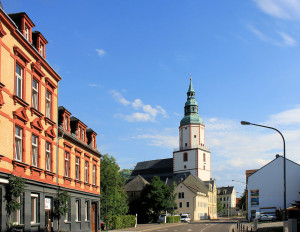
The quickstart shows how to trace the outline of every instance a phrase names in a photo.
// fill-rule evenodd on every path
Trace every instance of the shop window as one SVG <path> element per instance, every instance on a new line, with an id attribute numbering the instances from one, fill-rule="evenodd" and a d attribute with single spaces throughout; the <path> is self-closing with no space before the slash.
<path id="1" fill-rule="evenodd" d="M 39 206 L 38 202 L 39 196 L 36 194 L 31 194 L 31 224 L 35 224 L 39 222 L 38 220 Z"/>
<path id="2" fill-rule="evenodd" d="M 15 91 L 16 95 L 20 98 L 23 98 L 23 68 L 17 64 L 16 67 L 15 85 Z"/>
<path id="3" fill-rule="evenodd" d="M 50 154 L 52 154 L 51 149 L 51 144 L 48 142 L 46 142 L 46 169 L 47 171 L 51 171 L 51 163 L 52 163 L 51 159 L 52 155 Z"/>
<path id="4" fill-rule="evenodd" d="M 23 156 L 22 152 L 23 153 L 22 143 L 24 142 L 22 142 L 23 138 L 22 135 L 23 131 L 21 127 L 15 126 L 15 160 L 20 161 L 22 161 Z"/>
<path id="5" fill-rule="evenodd" d="M 38 89 L 38 82 L 34 79 L 33 78 L 32 89 L 32 107 L 37 110 L 38 110 L 39 101 L 38 92 L 39 92 Z"/>
<path id="6" fill-rule="evenodd" d="M 80 200 L 77 199 L 75 202 L 75 221 L 80 221 Z"/>
<path id="7" fill-rule="evenodd" d="M 32 135 L 32 166 L 33 166 L 37 167 L 38 165 L 38 137 L 36 135 Z"/>
<path id="8" fill-rule="evenodd" d="M 88 221 L 89 219 L 89 201 L 85 201 L 85 221 Z"/>

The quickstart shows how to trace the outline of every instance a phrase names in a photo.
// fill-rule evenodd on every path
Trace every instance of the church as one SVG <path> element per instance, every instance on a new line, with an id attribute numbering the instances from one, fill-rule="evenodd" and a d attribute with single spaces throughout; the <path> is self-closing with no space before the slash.
<path id="1" fill-rule="evenodd" d="M 213 219 L 217 218 L 217 194 L 216 181 L 211 176 L 211 155 L 210 151 L 205 145 L 205 126 L 202 119 L 199 115 L 198 110 L 198 105 L 195 96 L 195 92 L 191 78 L 190 83 L 187 93 L 187 100 L 184 107 L 184 116 L 180 122 L 179 131 L 179 149 L 173 152 L 173 158 L 146 161 L 137 163 L 125 187 L 130 201 L 139 196 L 144 186 L 150 183 L 153 176 L 159 176 L 161 180 L 168 184 L 176 183 L 177 187 L 175 188 L 177 209 L 175 213 L 189 213 L 194 221 L 206 219 Z"/>

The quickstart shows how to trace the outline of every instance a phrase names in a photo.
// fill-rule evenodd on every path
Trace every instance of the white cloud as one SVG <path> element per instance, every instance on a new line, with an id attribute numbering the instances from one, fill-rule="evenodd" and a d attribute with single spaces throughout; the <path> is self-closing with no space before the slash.
<path id="1" fill-rule="evenodd" d="M 283 43 L 287 46 L 296 46 L 297 43 L 296 40 L 289 35 L 283 32 L 278 32 L 281 37 L 282 37 L 283 41 Z"/>
<path id="2" fill-rule="evenodd" d="M 102 49 L 97 49 L 99 48 L 95 49 L 98 55 L 98 56 L 103 57 L 106 53 L 106 51 Z"/>
<path id="3" fill-rule="evenodd" d="M 87 85 L 90 87 L 93 87 L 98 88 L 103 87 L 99 84 L 92 83 Z"/>
<path id="4" fill-rule="evenodd" d="M 111 91 L 111 92 L 113 96 L 115 99 L 116 100 L 121 103 L 121 104 L 126 106 L 127 105 L 131 104 L 130 101 L 126 100 L 122 95 L 122 94 L 114 90 Z"/>
<path id="5" fill-rule="evenodd" d="M 261 10 L 265 13 L 278 18 L 285 19 L 296 20 L 300 19 L 300 1 L 296 0 L 254 0 L 254 1 Z"/>
<path id="6" fill-rule="evenodd" d="M 160 115 L 163 117 L 167 117 L 167 113 L 166 112 L 162 107 L 158 105 L 154 107 L 148 104 L 146 105 L 143 103 L 141 99 L 136 99 L 132 102 L 131 102 L 124 98 L 122 94 L 119 92 L 114 90 L 112 91 L 111 91 L 114 98 L 123 105 L 126 106 L 131 106 L 133 111 L 140 111 L 138 112 L 134 112 L 128 115 L 118 114 L 115 115 L 115 117 L 122 118 L 129 122 L 146 122 L 150 121 L 152 122 L 156 121 L 157 116 Z"/>
<path id="7" fill-rule="evenodd" d="M 280 37 L 275 39 L 268 36 L 260 30 L 255 27 L 252 25 L 248 25 L 249 30 L 253 33 L 260 39 L 265 42 L 267 42 L 277 46 L 284 47 L 288 47 L 295 46 L 297 45 L 297 41 L 291 36 L 284 32 L 280 31 L 276 32 L 279 36 Z"/>

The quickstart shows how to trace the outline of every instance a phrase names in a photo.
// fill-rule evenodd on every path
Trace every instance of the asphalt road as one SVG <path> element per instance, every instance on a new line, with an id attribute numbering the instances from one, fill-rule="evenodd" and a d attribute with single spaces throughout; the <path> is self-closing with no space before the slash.
<path id="1" fill-rule="evenodd" d="M 146 230 L 148 231 L 155 232 L 153 231 L 162 232 L 230 232 L 230 227 L 234 224 L 228 223 L 183 223 L 176 226 L 171 227 L 167 228 L 159 228 L 151 230 L 152 229 Z"/>

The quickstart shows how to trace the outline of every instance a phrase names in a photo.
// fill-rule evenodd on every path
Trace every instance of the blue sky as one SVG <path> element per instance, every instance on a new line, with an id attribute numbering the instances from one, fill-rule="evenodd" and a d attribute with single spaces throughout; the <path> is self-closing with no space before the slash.
<path id="1" fill-rule="evenodd" d="M 103 154 L 108 153 L 116 158 L 121 168 L 131 168 L 139 161 L 172 157 L 172 151 L 178 147 L 178 127 L 183 114 L 183 109 L 191 73 L 201 116 L 206 126 L 206 146 L 210 148 L 212 153 L 212 175 L 217 181 L 218 186 L 235 185 L 238 192 L 242 192 L 243 184 L 235 183 L 231 179 L 245 181 L 245 170 L 259 168 L 274 158 L 277 153 L 282 154 L 282 140 L 275 132 L 260 128 L 240 125 L 239 121 L 244 120 L 276 127 L 282 131 L 287 141 L 287 157 L 299 163 L 300 143 L 300 52 L 299 48 L 300 34 L 300 0 L 228 0 L 224 1 L 172 0 L 106 0 L 73 1 L 45 0 L 1 0 L 4 10 L 8 13 L 25 11 L 36 25 L 35 30 L 41 31 L 49 43 L 46 48 L 47 60 L 62 77 L 59 88 L 59 104 L 64 106 L 73 114 L 98 133 L 97 141 L 99 149 Z"/>

